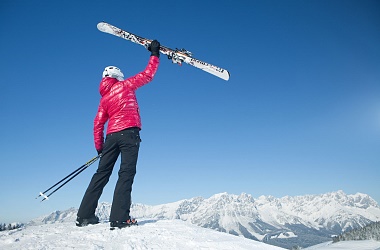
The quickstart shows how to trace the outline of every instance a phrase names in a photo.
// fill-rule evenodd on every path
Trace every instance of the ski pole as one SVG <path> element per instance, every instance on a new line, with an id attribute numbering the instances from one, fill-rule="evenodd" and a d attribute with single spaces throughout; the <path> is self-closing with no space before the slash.
<path id="1" fill-rule="evenodd" d="M 86 165 L 91 164 L 98 159 L 99 156 L 97 156 L 91 159 L 91 160 L 84 164 L 80 167 L 71 173 L 55 184 L 43 192 L 40 192 L 40 194 L 36 199 L 40 197 L 40 196 L 44 196 L 45 193 L 49 191 L 56 186 L 74 174 L 79 171 L 86 166 Z"/>
<path id="2" fill-rule="evenodd" d="M 63 181 L 70 177 L 70 176 L 74 174 L 78 171 L 80 170 L 90 162 L 96 158 L 94 158 L 92 159 L 88 162 L 77 169 L 71 173 L 55 184 L 43 192 L 40 192 L 40 194 L 37 198 L 36 196 L 36 199 L 39 198 L 39 197 L 45 195 L 43 194 L 49 191 L 53 188 L 59 184 Z"/>
<path id="3" fill-rule="evenodd" d="M 66 184 L 71 180 L 78 175 L 88 167 L 95 162 L 101 157 L 101 154 L 98 155 L 90 160 L 86 163 L 68 175 L 52 186 L 43 192 L 40 192 L 38 197 L 36 197 L 36 199 L 42 196 L 44 198 L 41 202 L 45 200 L 55 192 L 60 189 L 60 188 Z M 45 193 L 49 191 L 61 183 L 66 180 L 67 178 L 68 180 L 62 184 L 57 188 L 47 195 Z"/>
<path id="4" fill-rule="evenodd" d="M 48 197 L 49 197 L 54 193 L 57 191 L 66 184 L 82 172 L 90 165 L 87 165 L 87 166 L 83 168 L 70 178 L 54 190 L 47 195 L 42 196 L 45 198 L 41 200 L 41 202 L 48 199 Z"/>

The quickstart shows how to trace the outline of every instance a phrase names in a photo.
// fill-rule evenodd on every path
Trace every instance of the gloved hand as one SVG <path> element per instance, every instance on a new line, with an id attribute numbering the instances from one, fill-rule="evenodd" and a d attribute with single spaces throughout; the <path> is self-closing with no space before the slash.
<path id="1" fill-rule="evenodd" d="M 102 149 L 98 150 L 97 151 L 98 155 L 100 155 L 102 153 Z"/>
<path id="2" fill-rule="evenodd" d="M 150 45 L 149 44 L 148 50 L 151 51 L 151 56 L 161 57 L 160 56 L 159 50 L 160 48 L 160 44 L 157 40 L 153 40 Z"/>

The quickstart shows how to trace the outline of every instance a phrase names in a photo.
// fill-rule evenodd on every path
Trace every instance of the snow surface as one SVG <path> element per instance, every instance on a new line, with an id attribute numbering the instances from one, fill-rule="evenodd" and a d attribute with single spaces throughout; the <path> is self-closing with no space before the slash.
<path id="1" fill-rule="evenodd" d="M 343 241 L 335 243 L 329 242 L 323 243 L 313 246 L 306 248 L 303 249 L 306 250 L 380 250 L 380 243 L 379 241 L 369 240 L 364 240 L 362 241 Z"/>
<path id="2" fill-rule="evenodd" d="M 204 250 L 208 249 L 223 250 L 240 249 L 263 250 L 277 250 L 284 249 L 241 237 L 235 236 L 196 226 L 180 220 L 164 220 L 146 219 L 140 221 L 138 226 L 122 229 L 109 230 L 109 223 L 103 223 L 80 228 L 75 226 L 73 221 L 67 222 L 37 225 L 15 230 L 0 232 L 0 249 L 4 250 L 11 249 L 81 249 L 85 250 L 94 249 L 122 249 L 128 250 L 133 249 L 137 250 L 141 249 L 189 250 L 200 249 Z M 345 241 L 336 243 L 328 242 L 316 245 L 305 249 L 308 250 L 380 250 L 380 241 L 367 240 L 365 241 Z"/>
<path id="3" fill-rule="evenodd" d="M 0 249 L 83 249 L 87 250 L 92 249 L 163 249 L 167 250 L 174 249 L 188 250 L 199 249 L 214 249 L 227 250 L 236 249 L 269 250 L 277 250 L 284 249 L 241 237 L 231 235 L 204 228 L 179 220 L 162 220 L 146 219 L 140 221 L 138 226 L 128 228 L 111 230 L 109 228 L 109 223 L 103 223 L 96 225 L 92 225 L 82 228 L 76 227 L 74 221 L 68 222 L 28 226 L 22 229 L 0 232 Z"/>

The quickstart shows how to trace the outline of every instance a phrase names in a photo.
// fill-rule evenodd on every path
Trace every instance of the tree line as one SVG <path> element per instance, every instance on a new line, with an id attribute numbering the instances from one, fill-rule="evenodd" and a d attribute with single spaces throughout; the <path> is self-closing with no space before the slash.
<path id="1" fill-rule="evenodd" d="M 343 233 L 337 236 L 333 237 L 333 242 L 343 241 L 356 240 L 375 240 L 379 241 L 380 239 L 380 222 L 374 222 L 372 223 L 367 225 L 361 228 L 355 229 L 348 232 Z"/>
<path id="2" fill-rule="evenodd" d="M 20 228 L 24 226 L 25 225 L 21 223 L 13 224 L 8 224 L 8 225 L 4 223 L 0 223 L 0 231 L 12 230 Z"/>

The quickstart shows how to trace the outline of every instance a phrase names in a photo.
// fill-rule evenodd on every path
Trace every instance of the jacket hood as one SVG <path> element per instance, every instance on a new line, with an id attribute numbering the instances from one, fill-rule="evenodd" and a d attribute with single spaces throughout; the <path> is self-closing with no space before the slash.
<path id="1" fill-rule="evenodd" d="M 104 77 L 104 79 L 103 77 L 100 83 L 99 90 L 99 91 L 102 97 L 108 93 L 111 89 L 113 85 L 117 82 L 119 81 L 115 78 L 108 77 Z"/>

